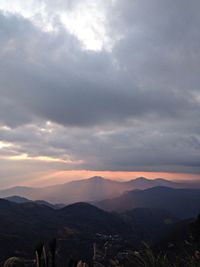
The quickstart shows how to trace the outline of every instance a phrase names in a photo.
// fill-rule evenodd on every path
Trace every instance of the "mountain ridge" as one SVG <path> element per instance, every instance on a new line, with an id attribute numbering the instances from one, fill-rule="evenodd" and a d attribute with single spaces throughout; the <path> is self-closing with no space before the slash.
<path id="1" fill-rule="evenodd" d="M 107 211 L 114 211 L 121 212 L 126 211 L 137 208 L 153 208 L 162 209 L 166 210 L 179 217 L 183 219 L 191 217 L 195 217 L 200 211 L 200 189 L 174 188 L 167 187 L 161 186 L 157 186 L 159 187 L 154 187 L 143 190 L 137 190 L 127 191 L 120 196 L 112 199 L 107 199 L 99 202 L 93 203 L 98 207 Z"/>
<path id="2" fill-rule="evenodd" d="M 145 189 L 157 186 L 166 186 L 174 188 L 179 188 L 196 187 L 197 184 L 177 182 L 163 179 L 164 178 L 150 179 L 144 177 L 140 177 L 127 181 L 119 181 L 107 179 L 100 176 L 96 176 L 81 180 L 70 181 L 66 183 L 59 185 L 55 185 L 41 188 L 18 186 L 2 190 L 0 190 L 0 197 L 4 198 L 12 196 L 18 196 L 30 199 L 31 200 L 36 200 L 40 199 L 49 202 L 53 204 L 60 203 L 68 204 L 82 201 L 87 202 L 99 201 L 105 199 L 109 198 L 113 198 L 122 195 L 126 191 L 137 189 Z M 200 184 L 197 185 L 200 187 Z"/>

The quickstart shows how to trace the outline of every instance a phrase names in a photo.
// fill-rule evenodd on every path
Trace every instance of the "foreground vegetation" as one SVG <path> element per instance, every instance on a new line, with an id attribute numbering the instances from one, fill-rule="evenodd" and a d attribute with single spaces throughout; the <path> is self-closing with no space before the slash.
<path id="1" fill-rule="evenodd" d="M 91 266 L 96 267 L 200 267 L 200 215 L 193 223 L 189 225 L 189 229 L 186 240 L 185 238 L 177 239 L 174 233 L 174 243 L 165 242 L 165 247 L 161 245 L 162 249 L 155 248 L 153 249 L 144 243 L 143 248 L 138 251 L 126 250 L 125 249 L 117 252 L 112 253 L 113 251 L 106 242 L 103 247 L 104 248 L 98 249 L 95 243 L 93 247 L 93 257 L 92 262 L 86 263 L 81 260 L 75 260 L 70 257 L 65 264 L 61 264 L 58 259 L 58 253 L 56 239 L 52 240 L 46 244 L 42 243 L 37 246 L 35 253 L 35 260 L 31 261 L 27 261 L 17 258 L 10 258 L 4 263 L 4 267 L 44 267 L 87 267 Z"/>
<path id="2" fill-rule="evenodd" d="M 87 267 L 91 266 L 96 267 L 200 267 L 200 251 L 198 250 L 189 251 L 185 251 L 182 255 L 175 255 L 171 256 L 166 253 L 158 252 L 153 251 L 148 245 L 144 244 L 144 248 L 139 251 L 129 251 L 125 252 L 120 255 L 116 255 L 115 257 L 111 258 L 105 255 L 101 257 L 94 251 L 93 263 L 89 265 L 81 260 L 77 261 L 70 258 L 66 263 L 65 267 Z M 27 266 L 44 267 L 56 267 L 60 265 L 56 263 L 56 241 L 54 240 L 50 242 L 49 250 L 47 250 L 42 244 L 36 248 L 36 258 L 34 261 L 30 262 L 14 257 L 9 259 L 4 263 L 4 267 L 23 267 Z"/>

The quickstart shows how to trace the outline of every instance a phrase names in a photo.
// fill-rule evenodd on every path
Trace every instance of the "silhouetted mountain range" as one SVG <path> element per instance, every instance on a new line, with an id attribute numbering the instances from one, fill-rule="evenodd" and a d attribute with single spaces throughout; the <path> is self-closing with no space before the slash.
<path id="1" fill-rule="evenodd" d="M 28 199 L 16 196 L 8 197 L 8 200 L 0 199 L 0 259 L 4 259 L 10 256 L 17 256 L 24 257 L 29 259 L 34 258 L 34 250 L 36 245 L 41 241 L 48 240 L 55 237 L 58 241 L 58 249 L 60 258 L 67 254 L 67 256 L 71 255 L 75 258 L 81 258 L 87 262 L 91 260 L 93 251 L 92 247 L 94 242 L 103 243 L 109 241 L 118 249 L 126 249 L 130 247 L 137 250 L 141 245 L 141 240 L 151 244 L 155 244 L 170 233 L 183 218 L 195 217 L 200 211 L 200 189 L 176 189 L 165 187 L 155 187 L 143 190 L 138 189 L 126 192 L 119 197 L 102 201 L 95 203 L 98 207 L 85 203 L 81 202 L 69 205 L 63 208 L 55 209 L 55 206 L 50 204 L 45 201 L 32 201 Z M 122 213 L 111 213 L 107 211 L 117 211 Z"/>
<path id="2" fill-rule="evenodd" d="M 36 200 L 40 199 L 52 203 L 61 203 L 68 204 L 82 201 L 85 202 L 89 202 L 98 201 L 109 198 L 113 198 L 121 195 L 126 191 L 137 189 L 145 189 L 157 186 L 165 186 L 173 188 L 182 188 L 195 187 L 200 186 L 200 184 L 194 183 L 181 183 L 165 180 L 160 178 L 152 180 L 142 177 L 128 181 L 123 182 L 106 179 L 96 176 L 91 178 L 77 181 L 73 181 L 60 185 L 51 186 L 42 188 L 38 188 L 24 187 L 19 186 L 3 190 L 0 190 L 0 197 L 3 198 L 11 196 L 20 196 L 32 200 Z"/>
<path id="3" fill-rule="evenodd" d="M 135 190 L 126 192 L 121 196 L 113 199 L 109 199 L 95 203 L 98 207 L 108 211 L 116 211 L 120 212 L 137 208 L 151 208 L 164 209 L 181 218 L 187 218 L 197 216 L 198 213 L 200 213 L 200 189 L 177 189 L 166 187 L 155 187 L 150 189 L 140 190 Z"/>
<path id="4" fill-rule="evenodd" d="M 17 204 L 6 200 L 0 199 L 0 248 L 0 260 L 10 256 L 22 256 L 28 258 L 34 258 L 34 251 L 35 247 L 40 241 L 44 241 L 56 237 L 63 251 L 59 251 L 65 255 L 66 253 L 82 258 L 92 256 L 93 251 L 92 246 L 98 232 L 101 235 L 112 235 L 116 234 L 122 236 L 124 240 L 129 236 L 130 230 L 130 226 L 118 216 L 104 211 L 92 205 L 84 203 L 78 203 L 67 206 L 61 209 L 54 209 L 44 205 L 32 202 Z"/>
<path id="5" fill-rule="evenodd" d="M 65 205 L 63 204 L 52 204 L 46 201 L 42 200 L 35 200 L 35 201 L 19 196 L 11 196 L 9 197 L 3 198 L 11 202 L 18 203 L 16 204 L 32 203 L 43 205 L 53 208 L 58 209 L 65 207 Z"/>

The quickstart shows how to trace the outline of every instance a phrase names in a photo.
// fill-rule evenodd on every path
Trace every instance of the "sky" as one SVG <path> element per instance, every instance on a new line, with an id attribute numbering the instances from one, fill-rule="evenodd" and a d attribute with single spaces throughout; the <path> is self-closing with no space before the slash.
<path id="1" fill-rule="evenodd" d="M 161 177 L 172 179 L 200 179 L 200 45 L 200 18 L 199 14 L 200 6 L 199 0 L 57 0 L 0 0 L 0 188 L 16 185 L 26 185 L 43 186 L 98 175 L 114 179 L 129 179 L 139 176 L 144 176 L 152 178 Z"/>

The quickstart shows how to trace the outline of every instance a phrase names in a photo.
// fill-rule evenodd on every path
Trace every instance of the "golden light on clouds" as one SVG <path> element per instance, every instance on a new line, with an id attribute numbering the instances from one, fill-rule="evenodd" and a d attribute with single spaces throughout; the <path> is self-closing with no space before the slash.
<path id="1" fill-rule="evenodd" d="M 16 161 L 24 161 L 28 160 L 33 161 L 50 162 L 49 163 L 53 162 L 69 164 L 79 164 L 83 162 L 80 160 L 75 161 L 68 159 L 62 159 L 53 157 L 43 156 L 29 156 L 28 154 L 24 153 L 25 154 L 13 155 L 15 156 L 0 157 L 7 160 Z"/>
<path id="2" fill-rule="evenodd" d="M 0 149 L 7 148 L 13 146 L 11 143 L 0 141 Z"/>

